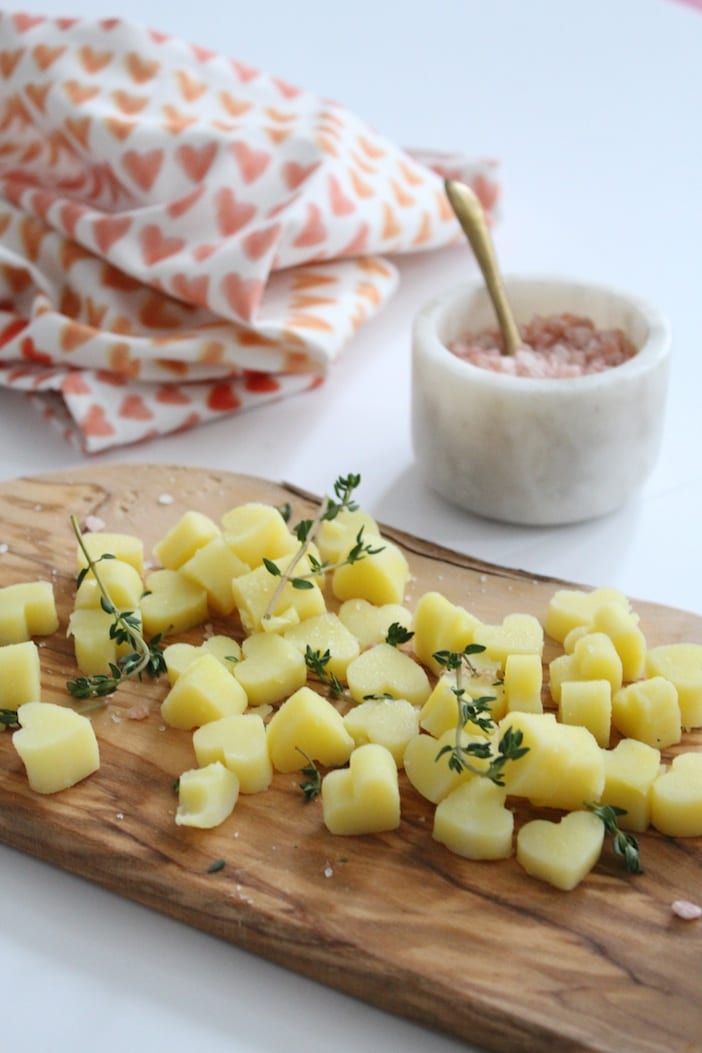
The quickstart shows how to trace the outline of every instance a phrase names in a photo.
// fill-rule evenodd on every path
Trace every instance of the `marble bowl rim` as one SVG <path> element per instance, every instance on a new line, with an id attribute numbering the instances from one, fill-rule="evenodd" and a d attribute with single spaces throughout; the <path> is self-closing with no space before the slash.
<path id="1" fill-rule="evenodd" d="M 669 319 L 661 310 L 643 298 L 616 286 L 577 278 L 544 274 L 504 274 L 503 281 L 508 298 L 512 287 L 548 284 L 560 289 L 569 287 L 616 299 L 639 314 L 648 330 L 647 338 L 634 356 L 625 362 L 597 373 L 565 378 L 532 378 L 500 373 L 477 366 L 452 353 L 437 333 L 445 313 L 468 296 L 486 290 L 481 276 L 464 282 L 433 296 L 415 315 L 412 328 L 412 339 L 415 346 L 421 345 L 422 352 L 430 355 L 437 365 L 458 376 L 487 387 L 556 394 L 616 385 L 657 366 L 671 352 L 672 336 Z"/>

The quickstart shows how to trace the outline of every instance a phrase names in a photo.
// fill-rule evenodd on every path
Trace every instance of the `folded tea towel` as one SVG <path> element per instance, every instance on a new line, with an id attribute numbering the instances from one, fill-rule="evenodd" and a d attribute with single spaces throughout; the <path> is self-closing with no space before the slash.
<path id="1" fill-rule="evenodd" d="M 51 19 L 30 14 L 0 13 L 0 384 L 26 391 L 87 453 L 168 433 L 316 385 L 357 329 L 392 294 L 398 275 L 388 256 L 447 245 L 460 236 L 438 174 L 457 176 L 472 184 L 489 212 L 498 197 L 493 162 L 405 152 L 340 105 L 234 60 L 124 20 Z"/>

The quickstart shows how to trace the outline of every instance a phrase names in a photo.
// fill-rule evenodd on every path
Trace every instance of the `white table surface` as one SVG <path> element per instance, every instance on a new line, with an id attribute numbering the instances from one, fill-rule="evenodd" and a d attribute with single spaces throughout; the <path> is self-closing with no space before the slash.
<path id="1" fill-rule="evenodd" d="M 479 521 L 427 492 L 417 481 L 409 433 L 409 326 L 417 305 L 474 270 L 466 251 L 454 250 L 401 262 L 401 289 L 376 320 L 361 329 L 322 389 L 180 435 L 94 457 L 92 465 L 149 460 L 246 472 L 324 492 L 341 471 L 362 473 L 361 502 L 382 521 L 491 561 L 595 585 L 616 585 L 632 596 L 702 612 L 699 536 L 702 510 L 702 320 L 698 287 L 702 272 L 702 139 L 699 133 L 699 103 L 702 96 L 702 14 L 675 0 L 492 0 L 406 0 L 402 5 L 376 0 L 339 4 L 310 0 L 257 0 L 257 4 L 142 0 L 72 0 L 69 9 L 57 0 L 24 0 L 23 8 L 49 14 L 124 15 L 229 54 L 341 101 L 398 142 L 499 158 L 504 192 L 497 246 L 505 270 L 563 274 L 615 283 L 654 301 L 670 316 L 674 333 L 674 368 L 660 462 L 639 500 L 606 519 L 565 528 L 525 529 Z M 12 1053 L 149 1050 L 268 1053 L 295 1045 L 310 1052 L 364 1048 L 415 1053 L 431 1045 L 436 1053 L 465 1047 L 300 978 L 3 847 L 0 970 L 5 996 L 2 1048 Z M 83 456 L 61 441 L 19 394 L 0 391 L 0 479 L 85 464 Z"/>

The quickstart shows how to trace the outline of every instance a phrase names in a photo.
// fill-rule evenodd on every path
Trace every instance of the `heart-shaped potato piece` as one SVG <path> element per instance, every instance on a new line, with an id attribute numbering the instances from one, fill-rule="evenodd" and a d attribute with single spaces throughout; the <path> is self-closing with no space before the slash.
<path id="1" fill-rule="evenodd" d="M 576 887 L 595 865 L 601 853 L 604 837 L 604 823 L 593 812 L 582 810 L 568 813 L 558 822 L 540 819 L 528 822 L 520 829 L 517 840 L 517 860 L 528 873 L 560 889 L 568 891 Z"/>
<path id="2" fill-rule="evenodd" d="M 13 734 L 12 741 L 25 766 L 30 787 L 36 792 L 48 795 L 71 787 L 97 770 L 100 764 L 98 744 L 93 728 L 88 718 L 70 708 L 51 703 L 31 701 L 19 707 L 17 715 L 21 728 Z"/>
<path id="3" fill-rule="evenodd" d="M 396 829 L 400 821 L 400 801 L 397 769 L 391 753 L 386 747 L 372 742 L 359 747 L 351 754 L 349 768 L 330 771 L 323 780 L 321 793 L 324 821 L 327 828 L 333 834 L 352 835 L 374 833 Z"/>

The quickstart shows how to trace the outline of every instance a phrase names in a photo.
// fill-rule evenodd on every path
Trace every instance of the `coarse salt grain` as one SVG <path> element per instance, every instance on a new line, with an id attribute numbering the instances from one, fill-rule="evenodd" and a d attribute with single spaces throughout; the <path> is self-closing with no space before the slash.
<path id="1" fill-rule="evenodd" d="M 127 711 L 126 715 L 128 719 L 138 721 L 146 719 L 148 717 L 150 710 L 148 705 L 144 702 L 140 702 L 132 705 Z"/>
<path id="2" fill-rule="evenodd" d="M 173 503 L 174 499 L 172 495 L 168 493 L 162 493 L 158 498 L 158 503 L 162 505 L 169 505 Z"/>
<path id="3" fill-rule="evenodd" d="M 671 908 L 672 912 L 675 916 L 684 920 L 696 920 L 702 916 L 702 907 L 690 901 L 684 900 L 677 900 L 672 903 Z"/>
<path id="4" fill-rule="evenodd" d="M 332 865 L 327 864 L 324 869 L 323 873 L 326 878 L 331 878 L 334 873 Z"/>
<path id="5" fill-rule="evenodd" d="M 590 319 L 567 313 L 551 316 L 536 316 L 518 329 L 524 344 L 512 355 L 505 354 L 503 341 L 500 332 L 491 328 L 466 334 L 449 345 L 452 352 L 459 357 L 480 368 L 508 375 L 537 379 L 578 377 L 603 371 L 621 364 L 636 354 L 636 348 L 621 329 L 598 330 Z"/>
<path id="6" fill-rule="evenodd" d="M 89 532 L 98 532 L 104 529 L 106 524 L 104 520 L 97 516 L 89 515 L 85 517 L 83 524 L 83 529 Z"/>
<path id="7" fill-rule="evenodd" d="M 4 554 L 8 552 L 9 547 L 7 543 L 0 543 L 0 554 Z"/>

